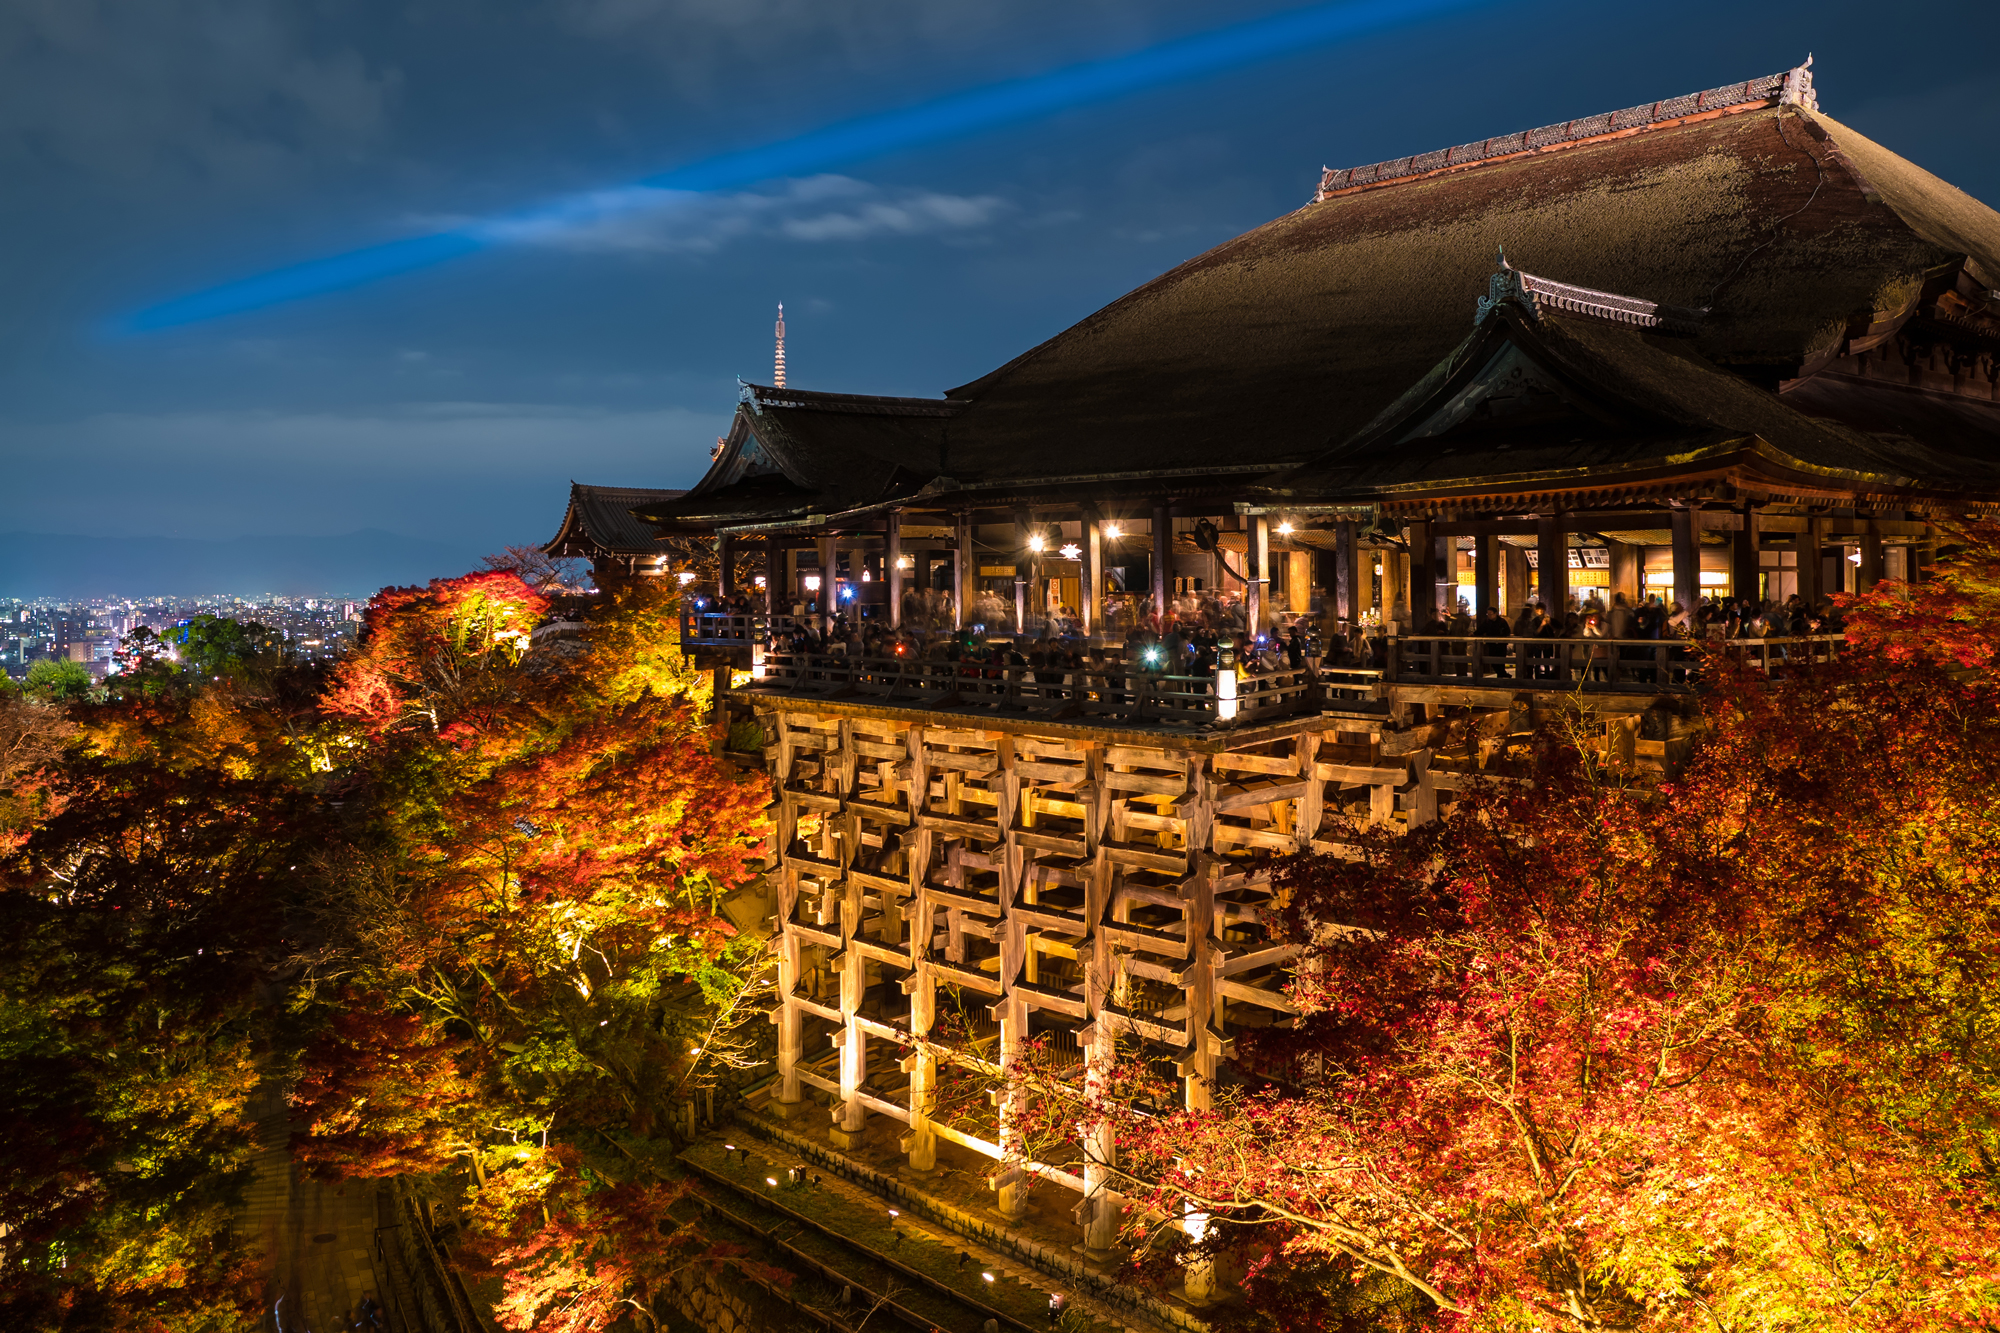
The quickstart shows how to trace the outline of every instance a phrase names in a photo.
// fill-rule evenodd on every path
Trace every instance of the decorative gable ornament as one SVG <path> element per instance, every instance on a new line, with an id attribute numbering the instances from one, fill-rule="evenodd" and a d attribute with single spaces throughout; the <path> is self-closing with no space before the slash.
<path id="1" fill-rule="evenodd" d="M 1670 333 L 1696 334 L 1709 309 L 1681 307 L 1558 282 L 1512 268 L 1502 250 L 1497 256 L 1498 268 L 1490 277 L 1488 294 L 1477 299 L 1475 326 L 1482 325 L 1500 306 L 1511 302 L 1538 320 L 1546 308 L 1593 317 L 1609 322 Z"/>

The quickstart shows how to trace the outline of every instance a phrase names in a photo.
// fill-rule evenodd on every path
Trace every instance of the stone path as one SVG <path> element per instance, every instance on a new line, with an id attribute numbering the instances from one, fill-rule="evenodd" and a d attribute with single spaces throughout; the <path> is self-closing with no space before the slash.
<path id="1" fill-rule="evenodd" d="M 304 1177 L 293 1164 L 288 1146 L 290 1128 L 283 1101 L 275 1085 L 266 1084 L 254 1101 L 259 1147 L 241 1221 L 247 1239 L 261 1254 L 266 1277 L 262 1328 L 268 1333 L 344 1333 L 355 1328 L 363 1296 L 387 1303 L 373 1263 L 376 1217 L 376 1186 L 367 1180 L 326 1187 Z M 386 1310 L 382 1316 L 386 1333 L 402 1333 Z"/>

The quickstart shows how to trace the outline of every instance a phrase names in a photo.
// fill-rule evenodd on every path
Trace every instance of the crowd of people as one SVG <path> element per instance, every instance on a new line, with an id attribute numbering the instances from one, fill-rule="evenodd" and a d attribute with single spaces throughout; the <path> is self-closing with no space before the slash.
<path id="1" fill-rule="evenodd" d="M 1532 599 L 1510 620 L 1492 607 L 1475 615 L 1467 599 L 1460 598 L 1453 615 L 1420 617 L 1411 634 L 1486 638 L 1529 637 L 1559 639 L 1600 638 L 1631 641 L 1685 638 L 1716 640 L 1800 637 L 1843 632 L 1839 610 L 1827 601 L 1811 606 L 1798 594 L 1782 600 L 1716 597 L 1701 599 L 1691 617 L 1683 603 L 1651 594 L 1633 604 L 1621 593 L 1613 593 L 1609 605 L 1593 590 L 1584 600 L 1570 595 L 1560 616 L 1543 607 L 1539 599 Z"/>
<path id="2" fill-rule="evenodd" d="M 1635 600 L 1591 590 L 1554 612 L 1532 597 L 1512 618 L 1491 607 L 1476 613 L 1464 597 L 1451 615 L 1420 614 L 1412 621 L 1404 607 L 1394 607 L 1386 623 L 1347 623 L 1282 612 L 1263 633 L 1252 634 L 1241 597 L 1196 593 L 1175 598 L 1164 617 L 1153 613 L 1150 597 L 1107 597 L 1096 635 L 1085 636 L 1082 618 L 1065 606 L 1016 626 L 1014 603 L 987 592 L 970 601 L 965 624 L 958 624 L 948 593 L 914 590 L 906 596 L 901 626 L 891 627 L 885 615 L 862 616 L 851 606 L 830 616 L 803 602 L 774 626 L 771 645 L 776 651 L 957 665 L 961 674 L 999 675 L 1026 669 L 1037 682 L 1060 682 L 1072 673 L 1142 673 L 1157 677 L 1205 677 L 1227 663 L 1246 679 L 1304 667 L 1321 674 L 1384 670 L 1392 634 L 1499 639 L 1652 641 L 1790 638 L 1842 632 L 1840 612 L 1828 602 L 1809 604 L 1803 599 L 1705 598 L 1692 610 L 1654 594 Z M 750 615 L 762 609 L 743 596 L 710 600 L 714 613 Z M 1507 650 L 1492 644 L 1481 656 L 1503 657 Z"/>

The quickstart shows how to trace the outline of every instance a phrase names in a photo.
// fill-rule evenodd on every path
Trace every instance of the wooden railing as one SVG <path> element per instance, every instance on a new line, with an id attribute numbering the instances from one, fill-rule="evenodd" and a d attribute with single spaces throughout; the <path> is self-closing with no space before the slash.
<path id="1" fill-rule="evenodd" d="M 855 658 L 834 654 L 772 650 L 763 659 L 763 676 L 749 688 L 759 692 L 826 697 L 849 697 L 901 707 L 1009 712 L 1044 718 L 1087 717 L 1190 727 L 1210 727 L 1230 720 L 1218 697 L 1216 676 L 1168 675 L 1116 666 L 1084 670 L 905 657 Z M 1237 678 L 1233 721 L 1239 725 L 1318 709 L 1320 689 L 1305 670 L 1282 670 Z"/>
<path id="2" fill-rule="evenodd" d="M 748 646 L 762 637 L 764 633 L 779 634 L 789 633 L 795 625 L 795 618 L 788 613 L 772 616 L 761 614 L 718 613 L 682 608 L 681 619 L 681 643 L 708 646 Z"/>
<path id="3" fill-rule="evenodd" d="M 1654 640 L 1483 638 L 1451 636 L 1414 636 L 1389 639 L 1383 681 L 1394 684 L 1491 685 L 1508 688 L 1547 689 L 1599 688 L 1654 691 L 1692 688 L 1699 671 L 1698 647 L 1720 647 L 1771 675 L 1790 665 L 1828 661 L 1843 651 L 1844 635 L 1799 637 L 1694 641 L 1678 638 Z"/>

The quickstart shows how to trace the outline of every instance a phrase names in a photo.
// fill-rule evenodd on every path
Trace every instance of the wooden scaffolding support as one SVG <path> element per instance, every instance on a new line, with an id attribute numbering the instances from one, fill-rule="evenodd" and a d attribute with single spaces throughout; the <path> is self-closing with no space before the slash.
<path id="1" fill-rule="evenodd" d="M 1115 1240 L 1121 1201 L 1113 1191 L 1108 1132 L 1075 1163 L 1017 1162 L 1012 1101 L 1002 1097 L 991 1139 L 937 1119 L 938 1055 L 931 1044 L 942 986 L 978 1001 L 973 1014 L 997 1030 L 996 1073 L 1033 1032 L 1073 1041 L 1085 1079 L 1102 1080 L 1135 1041 L 1178 1062 L 1188 1107 L 1206 1106 L 1217 1064 L 1243 1029 L 1289 1022 L 1296 1011 L 1283 989 L 1296 950 L 1271 938 L 1272 887 L 1254 863 L 1265 852 L 1342 852 L 1344 823 L 1405 825 L 1435 816 L 1428 751 L 1385 757 L 1374 735 L 1316 715 L 1237 733 L 1179 736 L 1141 729 L 941 726 L 866 705 L 756 700 L 775 792 L 779 1072 L 774 1101 L 795 1108 L 810 1087 L 830 1095 L 835 1146 L 852 1147 L 873 1114 L 905 1125 L 899 1144 L 913 1170 L 933 1169 L 940 1137 L 995 1160 L 996 1209 L 1011 1218 L 1026 1208 L 1024 1171 L 1074 1190 L 1086 1249 L 1107 1250 Z"/>

